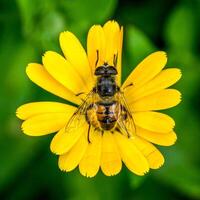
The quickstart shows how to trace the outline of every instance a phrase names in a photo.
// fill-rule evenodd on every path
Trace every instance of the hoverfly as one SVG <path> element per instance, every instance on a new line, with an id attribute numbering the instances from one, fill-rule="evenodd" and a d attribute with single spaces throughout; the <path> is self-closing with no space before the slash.
<path id="1" fill-rule="evenodd" d="M 96 78 L 96 83 L 92 90 L 87 95 L 81 104 L 74 113 L 68 122 L 65 128 L 67 132 L 71 128 L 78 128 L 84 123 L 83 120 L 86 120 L 88 124 L 88 128 L 87 139 L 90 144 L 90 135 L 91 127 L 93 127 L 95 131 L 99 131 L 100 134 L 109 129 L 112 133 L 115 130 L 121 132 L 119 133 L 126 134 L 128 138 L 136 132 L 134 120 L 130 111 L 127 103 L 123 93 L 120 88 L 117 84 L 116 79 L 117 74 L 118 74 L 116 66 L 117 62 L 117 57 L 115 54 L 113 61 L 113 66 L 112 66 L 105 62 L 103 65 L 97 66 L 98 60 L 98 51 L 97 54 L 96 68 L 94 74 Z M 78 96 L 84 93 L 78 93 L 77 96 Z M 131 84 L 125 87 L 131 86 Z"/>

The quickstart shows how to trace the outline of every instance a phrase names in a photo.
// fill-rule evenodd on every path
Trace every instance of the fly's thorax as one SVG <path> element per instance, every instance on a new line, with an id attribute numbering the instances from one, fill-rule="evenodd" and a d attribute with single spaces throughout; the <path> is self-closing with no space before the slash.
<path id="1" fill-rule="evenodd" d="M 97 77 L 96 90 L 97 94 L 102 98 L 105 99 L 103 98 L 108 98 L 113 97 L 116 93 L 118 88 L 116 83 L 116 79 L 115 76 L 99 76 L 101 77 Z"/>
<path id="2" fill-rule="evenodd" d="M 117 71 L 116 67 L 108 65 L 109 64 L 105 63 L 103 65 L 96 68 L 95 73 L 94 75 L 97 77 L 96 86 L 96 92 L 100 97 L 100 98 L 105 100 L 105 98 L 113 97 L 117 91 L 118 88 L 116 83 L 116 79 Z"/>

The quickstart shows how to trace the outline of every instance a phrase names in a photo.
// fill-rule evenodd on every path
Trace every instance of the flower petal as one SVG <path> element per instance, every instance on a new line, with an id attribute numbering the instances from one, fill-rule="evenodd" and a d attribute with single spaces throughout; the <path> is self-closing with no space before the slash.
<path id="1" fill-rule="evenodd" d="M 31 103 L 28 103 L 21 106 L 17 109 L 16 113 L 17 117 L 23 120 L 25 120 L 36 115 L 45 114 L 50 113 L 48 114 L 55 113 L 69 113 L 71 116 L 74 111 L 75 111 L 76 107 L 71 106 L 66 104 L 55 102 L 35 102 Z"/>
<path id="2" fill-rule="evenodd" d="M 90 64 L 90 65 L 92 69 L 92 73 L 94 74 L 95 68 L 97 66 L 99 66 L 103 64 L 104 63 L 105 53 L 105 37 L 103 29 L 100 25 L 95 25 L 91 27 L 88 33 L 87 42 L 87 51 L 88 57 Z M 98 53 L 98 59 L 97 56 L 97 51 Z"/>
<path id="3" fill-rule="evenodd" d="M 135 101 L 141 98 L 157 92 L 169 87 L 178 81 L 181 77 L 181 72 L 179 69 L 175 68 L 170 68 L 162 71 L 153 79 L 141 87 L 128 87 L 132 89 L 126 90 L 125 91 L 125 96 L 129 97 L 128 100 L 129 103 L 129 98 L 131 102 Z"/>
<path id="4" fill-rule="evenodd" d="M 66 130 L 66 127 L 62 128 L 53 138 L 50 145 L 50 148 L 52 152 L 58 155 L 61 155 L 68 152 L 76 142 L 77 142 L 81 135 L 83 135 L 87 130 L 88 125 L 87 124 L 85 120 L 85 119 L 82 118 L 79 123 L 81 124 L 77 124 L 77 122 L 73 121 L 71 125 Z"/>
<path id="5" fill-rule="evenodd" d="M 156 51 L 158 52 L 155 52 L 146 57 L 132 72 L 126 80 L 122 86 L 123 88 L 132 83 L 135 86 L 141 86 L 143 85 L 153 78 L 163 69 L 167 62 L 167 57 L 165 52 L 161 51 Z"/>
<path id="6" fill-rule="evenodd" d="M 164 158 L 162 154 L 160 152 L 155 146 L 139 137 L 135 136 L 135 137 L 130 140 L 134 143 L 134 144 L 143 154 L 146 158 L 149 164 L 150 168 L 155 169 L 157 169 L 161 167 L 164 163 Z"/>
<path id="7" fill-rule="evenodd" d="M 87 85 L 89 89 L 93 87 L 93 82 L 92 71 L 89 65 L 88 59 L 85 51 L 81 44 L 74 34 L 68 31 L 64 32 L 62 32 L 59 39 L 60 41 L 60 45 L 63 52 L 68 61 L 69 61 L 76 70 L 78 73 L 82 78 Z"/>
<path id="8" fill-rule="evenodd" d="M 90 138 L 91 143 L 89 143 L 86 151 L 85 154 L 82 159 L 79 165 L 79 170 L 82 175 L 88 177 L 94 177 L 97 173 L 98 171 L 100 166 L 101 150 L 102 136 L 100 132 L 97 132 L 91 131 Z"/>
<path id="9" fill-rule="evenodd" d="M 152 112 L 148 111 L 150 112 L 140 112 L 134 113 L 133 117 L 136 125 L 140 127 L 148 130 L 162 133 L 166 133 L 172 131 L 173 127 L 174 129 L 175 124 L 174 120 L 172 118 L 165 114 L 156 112 Z"/>
<path id="10" fill-rule="evenodd" d="M 117 174 L 121 171 L 122 165 L 121 159 L 118 148 L 117 148 L 113 135 L 111 134 L 112 133 L 107 131 L 105 132 L 104 132 L 102 140 L 102 147 L 101 164 L 101 168 L 104 174 L 108 176 L 112 176 Z"/>
<path id="11" fill-rule="evenodd" d="M 27 119 L 27 120 L 22 123 L 22 131 L 26 134 L 32 136 L 40 136 L 52 133 L 57 131 L 61 129 L 66 124 L 70 117 L 71 117 L 72 113 L 47 113 L 43 114 L 37 115 Z"/>
<path id="12" fill-rule="evenodd" d="M 49 51 L 45 53 L 42 60 L 43 60 L 43 64 L 46 69 L 49 73 L 50 75 L 67 88 L 75 94 L 82 92 L 88 93 L 89 91 L 83 81 L 74 68 L 67 60 L 57 53 L 52 51 Z"/>
<path id="13" fill-rule="evenodd" d="M 177 138 L 176 133 L 173 131 L 172 131 L 168 133 L 162 133 L 154 132 L 143 129 L 139 127 L 137 127 L 137 129 L 136 134 L 150 142 L 152 142 L 152 143 L 164 146 L 170 146 L 174 144 L 176 142 Z"/>
<path id="14" fill-rule="evenodd" d="M 165 89 L 158 92 L 148 96 L 142 98 L 137 101 L 132 103 L 132 105 L 130 102 L 130 109 L 132 112 L 145 111 L 156 110 L 160 110 L 170 108 L 175 106 L 180 103 L 181 99 L 181 94 L 178 90 L 172 89 Z"/>
<path id="15" fill-rule="evenodd" d="M 122 69 L 121 71 L 122 56 L 123 41 L 123 27 L 121 27 L 119 35 L 119 42 L 118 49 L 117 64 L 117 73 L 118 71 L 117 80 L 118 84 L 121 85 L 121 77 Z"/>
<path id="16" fill-rule="evenodd" d="M 115 21 L 108 21 L 108 22 L 104 24 L 103 28 L 105 35 L 106 46 L 105 49 L 105 62 L 106 62 L 111 65 L 114 65 L 114 55 L 117 55 L 118 51 L 119 44 L 120 42 L 120 37 L 119 39 L 120 33 L 120 29 L 119 24 Z"/>
<path id="17" fill-rule="evenodd" d="M 79 104 L 81 103 L 81 99 L 80 98 L 75 96 L 71 91 L 66 88 L 61 84 L 56 81 L 45 69 L 42 65 L 36 63 L 32 63 L 28 65 L 26 69 L 26 72 L 31 81 L 32 81 L 36 84 L 49 92 L 67 100 L 73 102 L 77 104 Z"/>
<path id="18" fill-rule="evenodd" d="M 121 157 L 123 161 L 129 170 L 138 175 L 143 175 L 149 171 L 149 167 L 148 163 L 146 159 L 143 155 L 133 144 L 130 139 L 129 139 L 123 135 L 117 132 L 113 134 L 114 135 L 120 151 Z"/>
<path id="19" fill-rule="evenodd" d="M 106 62 L 111 65 L 114 65 L 114 59 L 116 59 L 116 65 L 118 74 L 117 77 L 117 81 L 120 86 L 121 80 L 121 59 L 122 51 L 123 31 L 123 27 L 120 28 L 117 22 L 113 21 L 109 21 L 104 25 L 103 29 L 100 25 L 96 25 L 92 26 L 88 33 L 87 46 L 88 57 L 92 68 L 93 73 L 94 73 L 95 67 L 98 66 L 102 65 Z M 116 58 L 113 57 L 116 56 Z"/>
<path id="20" fill-rule="evenodd" d="M 59 162 L 58 160 L 59 168 L 62 170 L 67 172 L 71 171 L 77 167 L 83 156 L 86 150 L 88 143 L 88 142 L 84 133 L 79 139 L 75 145 L 73 146 L 69 152 L 59 156 Z"/>

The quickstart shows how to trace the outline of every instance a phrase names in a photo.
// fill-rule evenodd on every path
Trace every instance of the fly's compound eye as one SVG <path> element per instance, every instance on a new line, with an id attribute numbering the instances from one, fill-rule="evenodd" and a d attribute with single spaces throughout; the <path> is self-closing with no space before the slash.
<path id="1" fill-rule="evenodd" d="M 105 70 L 106 70 L 104 66 L 99 66 L 101 67 L 97 67 L 95 71 L 95 75 L 99 76 L 100 75 L 105 75 Z"/>
<path id="2" fill-rule="evenodd" d="M 109 67 L 106 67 L 106 72 L 105 70 L 106 75 L 117 75 L 117 71 L 115 67 L 111 66 L 107 66 Z"/>
<path id="3" fill-rule="evenodd" d="M 115 67 L 111 66 L 99 66 L 101 67 L 97 67 L 95 71 L 95 75 L 100 76 L 98 75 L 108 76 L 113 75 L 117 75 L 117 71 Z"/>

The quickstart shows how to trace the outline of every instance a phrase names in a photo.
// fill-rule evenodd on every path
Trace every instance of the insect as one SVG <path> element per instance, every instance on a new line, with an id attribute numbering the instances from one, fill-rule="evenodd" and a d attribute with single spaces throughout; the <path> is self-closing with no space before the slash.
<path id="1" fill-rule="evenodd" d="M 117 56 L 115 56 L 113 61 L 114 65 L 112 66 L 105 62 L 103 65 L 96 67 L 94 74 L 96 78 L 96 84 L 91 91 L 86 97 L 83 102 L 78 108 L 72 116 L 66 126 L 66 131 L 71 128 L 75 128 L 85 123 L 80 121 L 86 120 L 88 124 L 88 128 L 87 139 L 90 144 L 90 135 L 91 127 L 103 134 L 104 131 L 109 130 L 113 132 L 115 130 L 127 135 L 129 137 L 135 133 L 135 124 L 133 118 L 126 102 L 125 98 L 116 81 L 116 77 L 118 73 L 116 68 Z M 96 66 L 98 62 L 97 59 Z M 77 96 L 81 94 L 80 92 Z M 97 57 L 98 59 L 98 52 Z"/>

